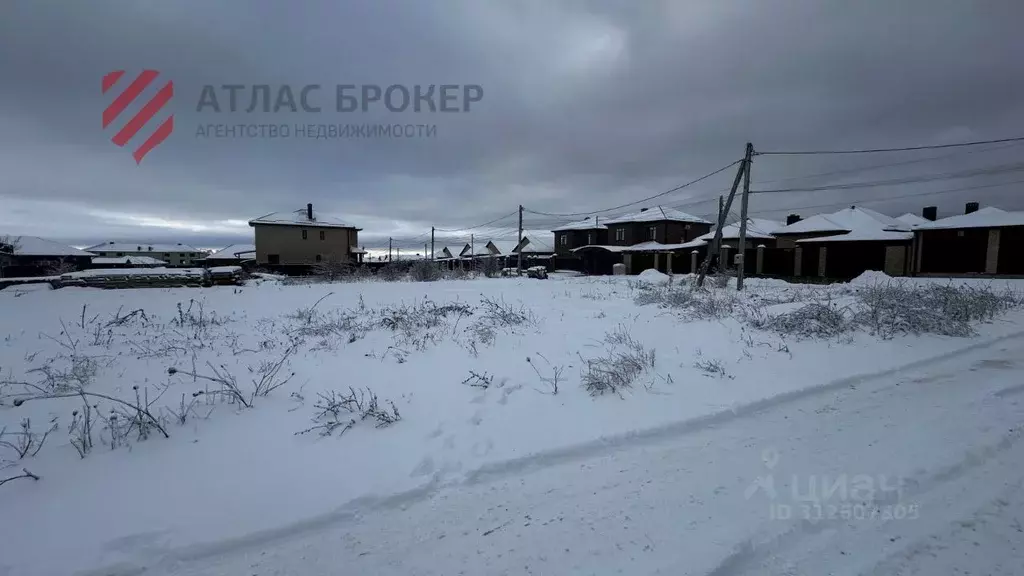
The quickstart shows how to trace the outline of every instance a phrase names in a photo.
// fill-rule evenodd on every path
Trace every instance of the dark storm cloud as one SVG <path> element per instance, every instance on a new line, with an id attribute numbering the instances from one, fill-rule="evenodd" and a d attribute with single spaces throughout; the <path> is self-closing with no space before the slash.
<path id="1" fill-rule="evenodd" d="M 196 243 L 226 242 L 251 235 L 243 221 L 270 211 L 293 209 L 308 202 L 361 224 L 368 242 L 430 229 L 473 225 L 513 211 L 520 202 L 538 211 L 577 212 L 620 204 L 670 188 L 738 158 L 748 140 L 761 150 L 915 145 L 1018 135 L 1024 122 L 1024 78 L 1015 73 L 1024 42 L 1017 30 L 1024 6 L 1014 1 L 823 2 L 819 0 L 726 2 L 624 1 L 421 2 L 412 0 L 290 3 L 267 1 L 108 2 L 20 2 L 5 6 L 0 23 L 0 148 L 0 226 L 19 232 L 85 240 L 173 237 Z M 271 140 L 195 138 L 199 124 L 248 122 L 252 114 L 195 112 L 203 84 L 323 84 L 316 96 L 325 113 L 255 116 L 281 124 L 395 121 L 437 124 L 436 139 Z M 156 68 L 175 82 L 175 134 L 137 166 L 100 128 L 99 114 L 110 98 L 99 93 L 100 76 L 112 69 Z M 773 217 L 804 206 L 872 201 L 871 207 L 897 213 L 936 203 L 947 213 L 960 210 L 966 198 L 1021 209 L 1020 185 L 876 202 L 887 197 L 1024 179 L 1021 173 L 876 189 L 755 196 L 751 208 Z M 330 111 L 336 83 L 481 84 L 485 97 L 467 114 L 340 115 Z M 892 168 L 788 183 L 792 186 L 932 173 L 1003 163 L 1018 156 L 1024 146 Z M 888 157 L 758 157 L 753 186 L 787 178 L 900 160 Z M 661 200 L 667 205 L 686 204 L 688 196 L 714 198 L 732 177 L 727 174 Z M 714 211 L 714 201 L 686 208 L 699 215 Z M 560 219 L 529 216 L 536 228 Z"/>

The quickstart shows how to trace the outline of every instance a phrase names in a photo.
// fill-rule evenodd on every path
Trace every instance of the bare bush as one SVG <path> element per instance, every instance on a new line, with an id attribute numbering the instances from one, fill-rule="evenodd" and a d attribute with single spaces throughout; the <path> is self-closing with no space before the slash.
<path id="1" fill-rule="evenodd" d="M 439 280 L 442 276 L 441 272 L 437 264 L 434 261 L 427 259 L 417 261 L 411 266 L 410 273 L 411 279 L 418 282 L 430 282 Z"/>
<path id="2" fill-rule="evenodd" d="M 35 481 L 41 480 L 39 476 L 31 472 L 26 468 L 22 469 L 22 474 L 2 479 L 0 479 L 0 486 L 8 482 L 18 479 L 25 478 L 29 478 Z"/>
<path id="3" fill-rule="evenodd" d="M 698 351 L 698 359 L 694 363 L 694 367 L 704 372 L 708 375 L 721 378 L 729 377 L 721 360 L 706 358 Z"/>
<path id="4" fill-rule="evenodd" d="M 1000 293 L 993 290 L 989 286 L 939 285 L 932 284 L 921 286 L 902 281 L 887 281 L 865 287 L 857 291 L 858 307 L 855 320 L 871 334 L 887 339 L 902 334 L 918 334 L 927 333 L 961 337 L 971 336 L 976 333 L 973 323 L 990 321 L 998 315 L 1022 304 L 1021 295 L 1008 290 Z"/>
<path id="5" fill-rule="evenodd" d="M 820 338 L 831 338 L 846 334 L 856 329 L 852 313 L 848 308 L 839 306 L 829 300 L 807 304 L 793 311 L 772 316 L 760 314 L 756 309 L 748 311 L 747 321 L 756 328 L 773 331 L 785 336 L 792 336 L 799 339 Z"/>
<path id="6" fill-rule="evenodd" d="M 229 402 L 237 403 L 246 408 L 252 408 L 256 398 L 265 396 L 288 383 L 296 373 L 292 372 L 285 376 L 281 374 L 281 370 L 298 348 L 298 344 L 294 342 L 285 349 L 280 358 L 273 360 L 262 360 L 256 367 L 250 366 L 246 368 L 253 376 L 251 389 L 243 390 L 235 376 L 223 365 L 218 367 L 209 362 L 206 363 L 214 375 L 199 374 L 195 371 L 187 371 L 172 367 L 168 369 L 168 375 L 182 374 L 190 377 L 217 383 L 222 387 L 218 390 L 205 390 L 197 391 L 195 395 L 218 395 L 227 398 Z"/>
<path id="7" fill-rule="evenodd" d="M 654 368 L 655 364 L 655 351 L 646 349 L 641 343 L 635 340 L 623 328 L 606 336 L 605 341 L 612 345 L 604 356 L 591 359 L 582 358 L 584 365 L 582 380 L 584 388 L 593 395 L 600 395 L 608 392 L 620 394 L 623 389 L 629 388 L 640 375 Z"/>
<path id="8" fill-rule="evenodd" d="M 545 376 L 529 356 L 525 359 L 535 371 L 542 384 L 549 389 L 551 395 L 557 395 L 559 391 L 559 384 L 561 380 L 561 376 L 564 368 L 561 366 L 553 366 L 549 360 L 541 354 L 537 352 L 537 356 L 544 360 L 551 372 L 551 376 Z"/>
<path id="9" fill-rule="evenodd" d="M 637 305 L 656 305 L 660 307 L 681 311 L 687 318 L 699 320 L 723 318 L 734 313 L 740 303 L 739 296 L 732 291 L 709 288 L 698 288 L 687 282 L 674 286 L 660 286 L 645 284 L 640 284 L 637 288 L 637 292 L 634 301 Z"/>
<path id="10" fill-rule="evenodd" d="M 30 418 L 24 418 L 20 424 L 20 430 L 8 433 L 6 428 L 0 429 L 0 448 L 5 448 L 14 452 L 18 460 L 37 455 L 42 448 L 50 434 L 56 430 L 58 426 L 56 418 L 52 419 L 49 428 L 41 434 L 32 430 Z"/>
<path id="11" fill-rule="evenodd" d="M 469 376 L 462 382 L 462 384 L 486 389 L 490 387 L 493 381 L 493 375 L 489 375 L 485 372 L 481 374 L 470 370 Z"/>
<path id="12" fill-rule="evenodd" d="M 389 408 L 382 407 L 377 395 L 370 389 L 355 389 L 350 387 L 348 393 L 341 393 L 333 390 L 318 394 L 318 399 L 314 406 L 316 412 L 312 419 L 315 425 L 295 434 L 305 434 L 316 431 L 320 436 L 330 436 L 340 428 L 340 436 L 356 425 L 357 421 L 371 420 L 377 428 L 390 426 L 402 418 L 394 402 L 388 401 Z"/>

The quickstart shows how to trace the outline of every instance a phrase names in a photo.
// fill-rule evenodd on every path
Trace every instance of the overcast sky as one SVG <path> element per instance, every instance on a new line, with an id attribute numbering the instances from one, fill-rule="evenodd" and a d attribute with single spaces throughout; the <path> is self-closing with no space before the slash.
<path id="1" fill-rule="evenodd" d="M 97 0 L 85 1 L 5 1 L 0 14 L 0 234 L 32 234 L 81 245 L 110 240 L 173 241 L 211 247 L 252 239 L 246 220 L 269 212 L 301 208 L 307 204 L 361 226 L 365 245 L 386 245 L 389 235 L 420 247 L 431 225 L 446 229 L 466 228 L 513 212 L 520 203 L 537 212 L 572 213 L 608 208 L 661 192 L 739 159 L 748 140 L 760 151 L 905 146 L 1012 137 L 1024 134 L 1023 3 L 1018 0 L 713 1 L 653 0 L 370 0 L 290 2 L 263 0 Z M 955 172 L 1021 163 L 1024 145 L 892 155 L 791 157 L 761 156 L 753 164 L 752 189 L 790 188 Z M 966 200 L 1024 210 L 1022 170 L 991 175 L 887 187 L 752 196 L 753 215 L 782 218 L 791 210 L 806 215 L 858 204 L 895 215 L 937 204 L 942 216 L 962 211 Z M 466 114 L 391 112 L 337 113 L 332 106 L 335 84 L 478 84 L 485 94 Z M 197 138 L 199 125 L 255 122 L 284 124 L 409 123 L 437 125 L 434 138 Z M 204 84 L 273 85 L 323 85 L 314 97 L 322 113 L 231 114 L 221 90 L 222 113 L 196 110 Z M 174 81 L 174 99 L 123 149 L 109 140 L 168 79 Z M 654 202 L 707 216 L 717 201 L 694 204 L 694 199 L 715 198 L 733 177 L 727 173 Z M 105 131 L 100 113 L 142 69 L 157 69 L 161 76 Z M 137 166 L 130 153 L 172 112 L 176 131 Z M 527 227 L 544 229 L 571 218 L 527 214 Z M 124 69 L 124 79 L 107 94 L 100 93 L 103 74 Z M 507 232 L 517 225 L 512 217 L 498 223 Z M 897 163 L 902 166 L 853 171 L 848 170 Z M 243 110 L 249 103 L 249 88 L 239 98 Z M 815 179 L 806 175 L 849 171 Z"/>

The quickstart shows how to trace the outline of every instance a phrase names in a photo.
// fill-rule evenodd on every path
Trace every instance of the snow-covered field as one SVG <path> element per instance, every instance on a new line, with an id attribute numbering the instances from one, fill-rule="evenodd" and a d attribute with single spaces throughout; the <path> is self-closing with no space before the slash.
<path id="1" fill-rule="evenodd" d="M 0 481 L 29 471 L 40 479 L 18 478 L 0 486 L 0 575 L 118 574 L 324 529 L 378 507 L 597 457 L 612 449 L 707 426 L 818 390 L 836 391 L 953 359 L 1024 332 L 1022 308 L 1003 309 L 1023 283 L 956 281 L 984 291 L 971 294 L 878 289 L 875 276 L 848 284 L 815 287 L 752 279 L 743 295 L 713 282 L 695 297 L 683 278 L 647 273 L 640 278 L 483 279 L 455 281 L 287 285 L 271 279 L 235 287 L 124 290 L 12 288 L 0 292 L 0 429 L 7 429 L 0 446 Z M 894 312 L 918 296 L 945 303 L 947 314 L 996 313 L 988 322 L 958 323 L 920 308 L 910 320 Z M 678 490 L 695 494 L 706 486 L 681 481 Z M 947 281 L 917 280 L 918 286 L 945 286 Z M 480 517 L 495 503 L 479 501 Z M 34 441 L 21 459 L 19 446 Z"/>

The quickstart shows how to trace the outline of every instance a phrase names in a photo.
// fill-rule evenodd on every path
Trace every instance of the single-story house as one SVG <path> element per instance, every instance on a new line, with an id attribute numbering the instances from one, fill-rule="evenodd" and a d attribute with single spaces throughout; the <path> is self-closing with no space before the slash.
<path id="1" fill-rule="evenodd" d="M 913 272 L 920 275 L 1024 275 L 1024 211 L 1006 211 L 993 207 L 978 208 L 977 203 L 969 203 L 964 214 L 919 224 L 913 228 L 914 245 Z"/>
<path id="2" fill-rule="evenodd" d="M 796 221 L 772 231 L 777 240 L 777 248 L 792 250 L 793 260 L 792 275 L 832 278 L 853 278 L 867 270 L 881 270 L 890 275 L 904 275 L 909 272 L 910 246 L 913 235 L 909 224 L 867 208 L 853 206 L 830 214 L 821 214 Z"/>
<path id="3" fill-rule="evenodd" d="M 34 236 L 0 236 L 0 278 L 45 276 L 89 268 L 94 254 L 60 243 Z"/>
<path id="4" fill-rule="evenodd" d="M 213 253 L 208 256 L 203 260 L 203 264 L 207 267 L 232 266 L 239 266 L 248 267 L 254 265 L 256 260 L 256 248 L 255 244 L 232 244 Z"/>

